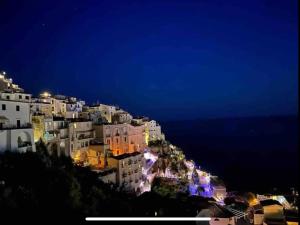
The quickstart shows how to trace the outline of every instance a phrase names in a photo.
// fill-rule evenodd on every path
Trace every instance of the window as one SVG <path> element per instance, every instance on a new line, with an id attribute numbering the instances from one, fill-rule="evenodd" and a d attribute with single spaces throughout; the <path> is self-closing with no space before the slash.
<path id="1" fill-rule="evenodd" d="M 2 110 L 6 110 L 6 105 L 4 104 L 2 104 Z"/>
<path id="2" fill-rule="evenodd" d="M 16 107 L 16 111 L 20 111 L 20 106 L 18 104 Z"/>
<path id="3" fill-rule="evenodd" d="M 127 138 L 125 136 L 124 138 L 124 142 L 127 142 Z"/>
<path id="4" fill-rule="evenodd" d="M 22 95 L 19 95 L 19 99 L 22 99 Z"/>
<path id="5" fill-rule="evenodd" d="M 107 139 L 107 144 L 110 145 L 110 141 L 111 140 Z"/>
<path id="6" fill-rule="evenodd" d="M 20 120 L 17 120 L 17 127 L 20 128 L 20 124 L 21 126 L 20 121 Z"/>
<path id="7" fill-rule="evenodd" d="M 10 98 L 10 96 L 6 96 L 6 99 L 9 100 Z"/>
<path id="8" fill-rule="evenodd" d="M 28 100 L 29 100 L 29 96 L 25 96 L 25 99 Z"/>

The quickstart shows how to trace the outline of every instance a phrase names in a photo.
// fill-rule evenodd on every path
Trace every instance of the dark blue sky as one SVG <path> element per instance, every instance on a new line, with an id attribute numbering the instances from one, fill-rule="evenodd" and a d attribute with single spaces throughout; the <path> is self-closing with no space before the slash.
<path id="1" fill-rule="evenodd" d="M 97 101 L 119 105 L 136 114 L 144 114 L 162 120 L 169 120 L 184 117 L 188 118 L 293 114 L 297 114 L 298 72 L 298 16 L 296 0 L 257 0 L 245 1 L 197 0 L 121 1 L 82 0 L 64 1 L 26 1 L 0 0 L 0 68 L 10 74 L 14 80 L 29 92 L 36 94 L 44 90 L 49 90 L 55 93 L 77 96 L 91 103 Z"/>

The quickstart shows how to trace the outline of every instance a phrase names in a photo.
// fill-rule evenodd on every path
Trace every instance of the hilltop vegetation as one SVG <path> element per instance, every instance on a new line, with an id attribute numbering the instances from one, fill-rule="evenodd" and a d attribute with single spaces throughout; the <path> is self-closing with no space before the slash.
<path id="1" fill-rule="evenodd" d="M 49 155 L 44 145 L 38 144 L 36 153 L 31 152 L 21 153 L 6 152 L 0 155 L 0 206 L 1 214 L 14 218 L 21 219 L 37 217 L 46 217 L 50 219 L 65 219 L 77 221 L 83 221 L 85 216 L 154 216 L 155 212 L 159 216 L 195 216 L 200 206 L 196 205 L 208 201 L 200 197 L 190 197 L 187 193 L 183 193 L 174 195 L 174 191 L 166 188 L 162 191 L 147 192 L 137 197 L 133 195 L 120 192 L 99 180 L 96 173 L 87 168 L 74 165 L 70 157 L 62 156 Z"/>

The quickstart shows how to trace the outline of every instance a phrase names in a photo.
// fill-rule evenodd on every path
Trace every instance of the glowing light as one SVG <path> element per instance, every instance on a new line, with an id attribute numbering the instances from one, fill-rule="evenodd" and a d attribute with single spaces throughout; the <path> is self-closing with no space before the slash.
<path id="1" fill-rule="evenodd" d="M 52 95 L 48 92 L 44 92 L 41 94 L 42 96 L 47 98 L 51 96 Z"/>

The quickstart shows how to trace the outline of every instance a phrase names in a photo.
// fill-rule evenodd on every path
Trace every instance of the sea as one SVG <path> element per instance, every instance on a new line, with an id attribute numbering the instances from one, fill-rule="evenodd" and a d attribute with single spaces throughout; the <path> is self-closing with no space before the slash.
<path id="1" fill-rule="evenodd" d="M 202 169 L 209 172 L 223 180 L 226 185 L 228 191 L 250 191 L 258 193 L 275 193 L 286 192 L 298 186 L 299 162 L 298 156 L 299 142 L 298 116 L 263 116 L 261 117 L 227 118 L 184 120 L 159 122 L 166 137 L 166 139 L 183 150 L 187 158 L 194 160 L 197 165 Z"/>

